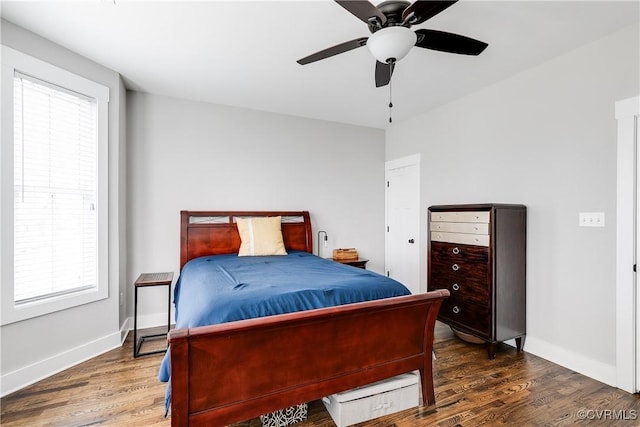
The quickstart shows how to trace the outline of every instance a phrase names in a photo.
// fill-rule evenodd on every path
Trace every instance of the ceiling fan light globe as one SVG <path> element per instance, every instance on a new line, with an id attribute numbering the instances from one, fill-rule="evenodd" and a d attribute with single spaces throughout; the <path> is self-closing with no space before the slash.
<path id="1" fill-rule="evenodd" d="M 417 34 L 408 28 L 400 26 L 393 26 L 384 28 L 377 31 L 370 36 L 367 41 L 367 46 L 376 60 L 383 63 L 387 63 L 392 60 L 396 62 L 405 57 L 410 50 L 415 44 L 417 40 Z"/>

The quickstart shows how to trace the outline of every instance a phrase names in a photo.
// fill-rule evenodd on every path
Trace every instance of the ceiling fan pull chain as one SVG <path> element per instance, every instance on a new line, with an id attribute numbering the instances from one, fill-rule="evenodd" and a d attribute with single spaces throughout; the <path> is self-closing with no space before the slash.
<path id="1" fill-rule="evenodd" d="M 392 99 L 392 82 L 390 78 L 389 85 L 389 123 L 392 123 L 392 117 L 391 110 L 393 106 Z"/>

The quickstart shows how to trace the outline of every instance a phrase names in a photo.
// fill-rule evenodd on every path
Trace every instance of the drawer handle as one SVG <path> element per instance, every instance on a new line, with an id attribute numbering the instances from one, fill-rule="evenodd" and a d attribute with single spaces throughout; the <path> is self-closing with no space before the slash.
<path id="1" fill-rule="evenodd" d="M 454 306 L 452 310 L 454 314 L 459 314 L 460 312 L 460 308 L 458 306 Z"/>
<path id="2" fill-rule="evenodd" d="M 454 264 L 453 263 L 452 268 L 454 271 L 458 271 L 460 267 L 459 268 L 458 264 Z"/>
<path id="3" fill-rule="evenodd" d="M 460 286 L 456 283 L 455 282 L 452 286 L 452 288 L 454 291 L 458 291 L 460 288 Z"/>
<path id="4" fill-rule="evenodd" d="M 453 254 L 457 254 L 456 255 L 460 253 L 460 251 L 458 247 L 454 247 L 452 250 Z"/>

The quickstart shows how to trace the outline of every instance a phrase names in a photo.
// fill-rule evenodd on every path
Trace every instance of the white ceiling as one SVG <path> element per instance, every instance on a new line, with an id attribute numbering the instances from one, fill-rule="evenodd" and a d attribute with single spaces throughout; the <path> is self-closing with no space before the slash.
<path id="1" fill-rule="evenodd" d="M 331 0 L 305 1 L 144 1 L 106 0 L 22 2 L 2 0 L 0 13 L 3 18 L 72 50 L 120 73 L 129 89 L 189 99 L 379 128 L 388 127 L 389 87 L 376 88 L 374 82 L 374 61 L 366 47 L 303 66 L 296 63 L 297 59 L 341 42 L 370 35 L 367 26 Z M 393 117 L 395 123 L 474 91 L 637 22 L 640 14 L 638 1 L 491 1 L 461 0 L 437 16 L 413 28 L 429 28 L 462 34 L 489 43 L 488 48 L 478 57 L 450 54 L 415 48 L 397 64 L 393 77 Z"/>

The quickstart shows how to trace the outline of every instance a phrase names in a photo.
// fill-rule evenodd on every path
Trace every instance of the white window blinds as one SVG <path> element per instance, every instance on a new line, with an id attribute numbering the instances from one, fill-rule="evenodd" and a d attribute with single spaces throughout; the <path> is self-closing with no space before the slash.
<path id="1" fill-rule="evenodd" d="M 98 167 L 97 104 L 94 99 L 17 72 L 14 75 L 14 303 L 19 304 L 98 287 L 97 198 Z"/>

